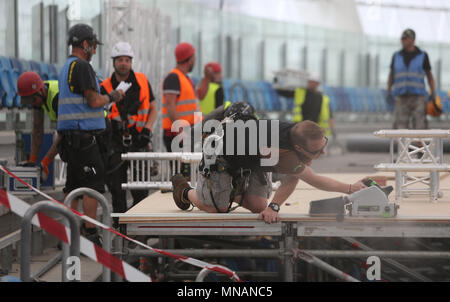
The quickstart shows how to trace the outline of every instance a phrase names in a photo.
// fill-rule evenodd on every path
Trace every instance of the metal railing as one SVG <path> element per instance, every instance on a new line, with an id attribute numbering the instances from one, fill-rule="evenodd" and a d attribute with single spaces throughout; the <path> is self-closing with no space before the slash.
<path id="1" fill-rule="evenodd" d="M 132 153 L 122 154 L 122 160 L 130 162 L 130 166 L 128 180 L 127 184 L 122 184 L 123 189 L 137 190 L 142 189 L 172 189 L 171 177 L 176 174 L 182 172 L 182 164 L 190 164 L 190 183 L 192 187 L 196 186 L 199 171 L 199 167 L 203 154 L 201 153 L 167 153 L 143 152 L 141 153 Z M 158 163 L 158 175 L 152 175 L 153 172 L 151 168 L 154 162 Z"/>
<path id="2" fill-rule="evenodd" d="M 20 279 L 25 282 L 30 282 L 33 280 L 30 276 L 30 267 L 31 253 L 30 249 L 31 237 L 31 219 L 40 211 L 46 210 L 59 213 L 65 217 L 69 221 L 70 229 L 70 256 L 79 257 L 80 255 L 80 236 L 78 219 L 75 214 L 68 209 L 51 201 L 42 201 L 31 206 L 25 213 L 22 221 L 21 232 L 21 256 L 20 260 L 21 264 L 20 271 Z M 67 278 L 63 269 L 63 280 Z M 76 282 L 80 280 L 72 280 Z"/>
<path id="3" fill-rule="evenodd" d="M 86 195 L 95 199 L 99 202 L 102 208 L 102 223 L 110 227 L 112 226 L 111 217 L 111 210 L 109 207 L 107 199 L 100 193 L 92 189 L 86 188 L 80 188 L 73 191 L 65 198 L 64 203 L 69 206 L 76 199 L 81 196 Z M 103 239 L 102 247 L 106 252 L 110 253 L 111 249 L 111 232 L 104 228 L 102 233 Z M 67 270 L 66 259 L 68 258 L 69 252 L 67 244 L 63 244 L 63 256 L 62 258 L 63 272 L 68 271 Z M 104 265 L 102 274 L 103 282 L 111 282 L 111 271 Z M 63 273 L 63 278 L 65 278 L 65 274 Z"/>

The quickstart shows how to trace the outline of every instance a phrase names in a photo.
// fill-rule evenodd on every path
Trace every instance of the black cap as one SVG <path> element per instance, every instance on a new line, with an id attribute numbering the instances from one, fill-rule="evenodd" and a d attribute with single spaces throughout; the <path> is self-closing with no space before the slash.
<path id="1" fill-rule="evenodd" d="M 407 30 L 404 30 L 401 37 L 404 38 L 410 38 L 415 39 L 416 35 L 414 31 L 415 30 L 409 29 L 405 29 Z"/>
<path id="2" fill-rule="evenodd" d="M 69 32 L 68 45 L 77 45 L 81 44 L 84 40 L 92 41 L 99 45 L 103 45 L 98 39 L 92 27 L 86 24 L 76 24 L 69 29 Z"/>

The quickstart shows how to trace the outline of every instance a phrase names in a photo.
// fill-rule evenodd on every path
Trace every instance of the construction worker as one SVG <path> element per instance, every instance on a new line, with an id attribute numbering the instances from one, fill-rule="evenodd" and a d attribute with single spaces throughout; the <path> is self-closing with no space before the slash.
<path id="1" fill-rule="evenodd" d="M 43 81 L 37 73 L 33 72 L 24 72 L 18 79 L 17 83 L 18 93 L 21 98 L 21 102 L 22 106 L 26 106 L 30 105 L 33 109 L 33 126 L 31 140 L 31 147 L 29 160 L 24 163 L 20 163 L 21 166 L 35 166 L 37 163 L 38 155 L 42 145 L 44 134 L 44 111 L 52 122 L 57 122 L 58 102 L 59 91 L 58 88 L 58 81 Z M 59 142 L 59 136 L 57 136 L 52 145 L 40 163 L 41 169 L 41 183 L 47 180 L 49 173 L 48 167 L 58 152 L 57 146 Z"/>
<path id="2" fill-rule="evenodd" d="M 428 129 L 428 124 L 426 117 L 427 95 L 424 79 L 426 75 L 431 92 L 427 101 L 436 102 L 436 94 L 434 78 L 431 72 L 431 67 L 429 58 L 427 53 L 423 51 L 415 45 L 416 33 L 411 29 L 406 29 L 401 35 L 402 50 L 395 52 L 393 56 L 390 68 L 391 68 L 388 80 L 387 95 L 387 99 L 388 103 L 394 103 L 394 114 L 395 118 L 394 125 L 394 129 L 410 129 L 410 120 L 412 120 L 412 129 Z"/>
<path id="3" fill-rule="evenodd" d="M 131 45 L 125 42 L 119 42 L 112 49 L 112 56 L 114 73 L 101 84 L 101 93 L 106 94 L 111 93 L 122 82 L 124 82 L 132 84 L 121 101 L 112 105 L 108 116 L 111 121 L 112 130 L 111 145 L 111 153 L 108 159 L 108 168 L 106 174 L 107 183 L 112 195 L 112 203 L 114 213 L 123 213 L 127 210 L 126 203 L 126 191 L 121 188 L 121 184 L 127 182 L 127 172 L 128 166 L 127 162 L 121 160 L 121 154 L 129 152 L 150 152 L 149 146 L 152 136 L 152 128 L 157 118 L 157 111 L 152 90 L 145 74 L 132 71 L 132 63 L 134 55 Z M 134 205 L 148 196 L 148 190 L 130 190 L 134 201 Z M 137 167 L 133 170 L 138 174 L 140 167 Z M 117 227 L 117 221 L 115 220 L 115 227 Z"/>
<path id="4" fill-rule="evenodd" d="M 234 201 L 253 213 L 260 213 L 259 218 L 268 223 L 278 222 L 280 207 L 294 191 L 300 179 L 320 190 L 350 194 L 365 188 L 362 180 L 350 185 L 331 178 L 318 175 L 310 168 L 311 163 L 325 153 L 325 149 L 328 141 L 325 135 L 325 130 L 317 124 L 311 121 L 305 121 L 297 123 L 279 121 L 278 133 L 279 143 L 277 148 L 269 145 L 265 139 L 267 145 L 259 146 L 260 149 L 270 148 L 272 152 L 278 152 L 278 161 L 272 166 L 262 166 L 260 161 L 253 161 L 254 155 L 249 154 L 218 156 L 214 164 L 209 164 L 208 170 L 203 169 L 199 176 L 196 189 L 192 188 L 182 174 L 172 176 L 173 196 L 176 205 L 182 210 L 188 210 L 192 205 L 208 213 L 229 212 Z M 272 190 L 272 183 L 268 174 L 272 172 L 285 175 L 270 204 L 268 203 Z M 235 103 L 228 109 L 233 111 L 233 115 L 241 110 L 234 110 Z M 260 133 L 249 134 L 248 138 L 254 136 L 259 137 Z M 238 168 L 233 163 L 241 157 Z M 225 132 L 223 145 L 226 145 L 227 134 Z M 202 165 L 207 165 L 206 161 L 202 161 Z M 257 123 L 272 121 L 258 121 Z M 250 140 L 244 142 L 248 145 Z M 230 116 L 227 112 L 224 116 Z"/>
<path id="5" fill-rule="evenodd" d="M 329 97 L 318 90 L 320 83 L 320 78 L 317 74 L 311 73 L 309 76 L 307 89 L 297 88 L 294 95 L 293 122 L 300 122 L 306 120 L 312 121 L 320 125 L 325 131 L 325 135 L 329 137 L 330 135 L 336 136 L 335 125 L 329 102 Z"/>
<path id="6" fill-rule="evenodd" d="M 57 129 L 62 138 L 59 148 L 61 159 L 67 163 L 67 178 L 64 190 L 66 194 L 80 187 L 90 188 L 100 193 L 105 193 L 105 156 L 108 147 L 105 141 L 104 133 L 106 128 L 104 106 L 121 100 L 124 94 L 122 90 L 114 90 L 108 95 L 101 95 L 99 83 L 95 73 L 90 63 L 98 45 L 102 45 L 91 27 L 85 24 L 78 24 L 70 28 L 68 35 L 68 44 L 73 47 L 71 54 L 62 68 L 59 78 L 59 89 L 58 124 Z M 83 198 L 83 207 L 85 215 L 96 220 L 98 201 L 86 195 Z M 82 226 L 83 235 L 97 244 L 101 244 L 100 238 L 94 224 L 87 222 Z M 71 204 L 74 209 L 78 209 L 78 200 Z"/>
<path id="7" fill-rule="evenodd" d="M 210 113 L 215 109 L 221 106 L 224 102 L 224 92 L 222 86 L 222 68 L 220 64 L 216 62 L 211 62 L 206 65 L 204 69 L 204 76 L 200 82 L 196 91 L 200 102 L 201 111 L 204 116 Z"/>
<path id="8" fill-rule="evenodd" d="M 163 118 L 162 123 L 164 134 L 164 143 L 168 152 L 172 152 L 172 140 L 178 135 L 180 130 L 172 131 L 172 125 L 174 121 L 181 120 L 186 121 L 189 125 L 193 125 L 195 121 L 195 113 L 200 111 L 196 96 L 193 82 L 188 75 L 194 68 L 196 60 L 195 49 L 191 44 L 184 42 L 178 45 L 175 50 L 175 54 L 177 65 L 165 78 L 163 84 L 163 93 L 162 110 Z"/>

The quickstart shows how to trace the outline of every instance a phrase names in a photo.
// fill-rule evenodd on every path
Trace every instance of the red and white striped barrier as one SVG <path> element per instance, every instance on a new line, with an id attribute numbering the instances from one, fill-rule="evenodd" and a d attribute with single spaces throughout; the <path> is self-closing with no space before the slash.
<path id="1" fill-rule="evenodd" d="M 1 170 L 17 180 L 48 200 L 53 201 L 69 209 L 82 219 L 111 232 L 144 248 L 186 263 L 205 269 L 226 275 L 239 282 L 241 281 L 237 274 L 224 266 L 212 264 L 192 258 L 166 252 L 162 250 L 156 249 L 122 234 L 111 228 L 71 208 L 50 196 L 33 187 L 19 178 L 0 164 L 0 170 Z M 102 249 L 83 237 L 81 237 L 80 244 L 80 251 L 93 260 L 106 266 L 113 271 L 121 276 L 128 281 L 145 282 L 151 281 L 150 277 L 145 275 L 128 264 Z M 67 243 L 69 242 L 70 234 L 70 229 L 40 212 L 33 218 L 32 223 Z M 30 205 L 11 194 L 0 189 L 0 203 L 22 218 Z"/>
<path id="2" fill-rule="evenodd" d="M 138 270 L 109 253 L 82 236 L 80 236 L 80 251 L 89 258 L 107 267 L 125 279 L 132 282 L 150 282 L 151 278 L 147 276 Z M 32 224 L 39 227 L 66 243 L 70 245 L 70 228 L 67 227 L 44 214 L 40 212 L 32 218 Z M 25 212 L 32 206 L 0 188 L 0 203 L 13 212 L 21 217 L 25 216 Z"/>

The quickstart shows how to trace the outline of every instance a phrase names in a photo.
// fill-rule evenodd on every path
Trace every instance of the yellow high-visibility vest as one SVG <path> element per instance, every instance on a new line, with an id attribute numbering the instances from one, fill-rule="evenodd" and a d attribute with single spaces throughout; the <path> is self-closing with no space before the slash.
<path id="1" fill-rule="evenodd" d="M 323 94 L 322 100 L 322 104 L 318 122 L 319 126 L 326 130 L 326 135 L 328 136 L 332 135 L 330 123 L 330 119 L 331 115 L 329 105 L 329 98 L 327 95 Z M 306 95 L 306 89 L 297 88 L 295 92 L 294 98 L 293 117 L 293 122 L 299 122 L 303 121 L 302 106 L 304 104 Z"/>
<path id="2" fill-rule="evenodd" d="M 215 95 L 217 91 L 221 86 L 218 84 L 210 82 L 209 84 L 208 91 L 204 98 L 205 99 L 199 100 L 201 109 L 203 115 L 206 115 L 210 113 L 214 110 L 216 109 L 216 102 Z"/>

